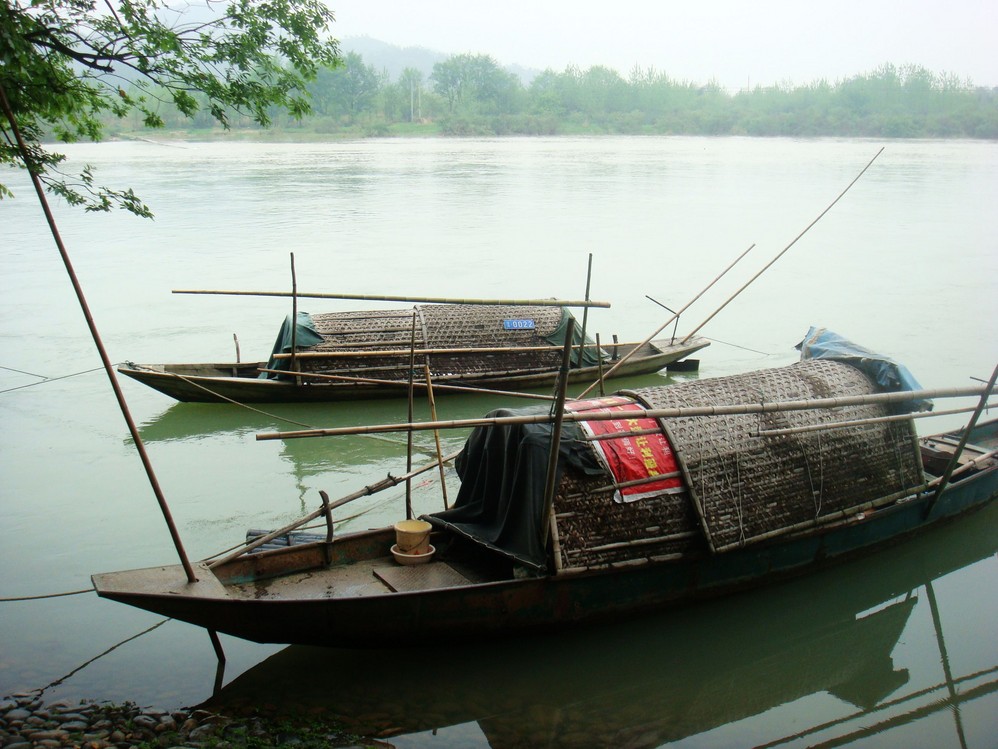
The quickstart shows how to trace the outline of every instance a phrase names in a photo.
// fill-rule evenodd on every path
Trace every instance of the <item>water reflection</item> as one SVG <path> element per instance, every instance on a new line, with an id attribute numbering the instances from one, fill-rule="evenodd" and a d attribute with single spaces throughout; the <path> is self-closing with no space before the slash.
<path id="1" fill-rule="evenodd" d="M 762 591 L 668 614 L 550 637 L 534 637 L 422 650 L 355 650 L 288 647 L 233 680 L 204 705 L 210 709 L 235 711 L 316 712 L 336 716 L 357 732 L 391 738 L 400 746 L 447 746 L 448 726 L 477 726 L 473 741 L 465 730 L 457 744 L 494 747 L 656 747 L 759 716 L 781 705 L 824 693 L 836 698 L 834 714 L 816 711 L 808 729 L 806 709 L 798 707 L 793 736 L 785 727 L 758 729 L 753 735 L 774 745 L 831 740 L 862 730 L 867 736 L 895 729 L 942 710 L 953 710 L 959 727 L 960 694 L 988 695 L 998 689 L 997 669 L 983 663 L 974 675 L 952 673 L 934 590 L 946 587 L 945 576 L 995 554 L 998 549 L 998 508 L 994 507 L 872 558 Z M 895 662 L 893 653 L 917 611 L 931 610 L 935 640 L 944 664 L 928 684 L 912 683 L 909 669 Z"/>

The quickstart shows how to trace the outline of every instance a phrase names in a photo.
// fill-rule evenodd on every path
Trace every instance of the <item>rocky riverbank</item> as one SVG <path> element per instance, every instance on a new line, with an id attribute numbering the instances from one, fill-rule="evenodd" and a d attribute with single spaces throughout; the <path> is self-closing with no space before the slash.
<path id="1" fill-rule="evenodd" d="M 277 720 L 258 716 L 226 716 L 199 709 L 190 709 L 170 711 L 131 704 L 116 705 L 93 702 L 72 703 L 60 700 L 46 705 L 36 694 L 24 693 L 0 699 L 0 748 L 8 749 L 161 749 L 196 747 L 203 749 L 232 749 L 292 746 L 298 749 L 337 747 L 387 747 L 380 741 L 356 737 L 314 719 Z"/>

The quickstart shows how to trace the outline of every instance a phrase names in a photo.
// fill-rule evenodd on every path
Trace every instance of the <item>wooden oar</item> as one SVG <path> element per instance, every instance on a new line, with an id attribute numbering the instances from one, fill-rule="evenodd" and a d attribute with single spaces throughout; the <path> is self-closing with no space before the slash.
<path id="1" fill-rule="evenodd" d="M 318 293 L 297 292 L 297 298 L 305 298 L 424 303 L 499 306 L 537 306 L 610 308 L 610 302 L 584 300 L 530 299 L 487 299 L 465 298 L 420 297 L 377 295 Z M 292 296 L 291 292 L 277 291 L 208 290 L 174 289 L 171 293 L 180 294 L 220 295 L 286 297 Z"/>
<path id="2" fill-rule="evenodd" d="M 995 391 L 983 386 L 970 386 L 961 388 L 928 389 L 802 400 L 691 407 L 680 407 L 656 409 L 641 409 L 625 412 L 628 419 L 655 418 L 677 418 L 778 412 L 800 410 L 828 409 L 862 405 L 903 403 L 908 401 L 937 398 L 978 396 Z M 286 439 L 390 432 L 408 430 L 421 430 L 522 424 L 553 423 L 553 417 L 548 414 L 541 414 L 429 422 L 412 422 L 400 424 L 386 424 L 277 433 L 261 433 L 256 435 L 256 440 Z M 621 412 L 595 412 L 565 413 L 562 420 L 573 422 L 621 419 Z"/>

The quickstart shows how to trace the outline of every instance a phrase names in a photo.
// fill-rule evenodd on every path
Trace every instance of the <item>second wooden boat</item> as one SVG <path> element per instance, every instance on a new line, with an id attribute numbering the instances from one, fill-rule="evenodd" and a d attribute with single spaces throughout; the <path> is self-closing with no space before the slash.
<path id="1" fill-rule="evenodd" d="M 428 368 L 434 393 L 465 392 L 470 388 L 510 391 L 550 388 L 557 379 L 570 313 L 566 308 L 540 306 L 435 304 L 399 310 L 375 310 L 311 315 L 298 312 L 298 324 L 293 328 L 289 317 L 282 326 L 269 361 L 213 363 L 145 364 L 126 363 L 117 371 L 178 400 L 190 402 L 313 402 L 402 397 L 408 393 L 410 372 L 415 364 L 417 393 L 425 389 L 424 363 Z M 601 347 L 577 334 L 569 378 L 572 383 L 590 384 L 615 365 L 613 378 L 655 373 L 710 345 L 706 338 L 653 340 L 645 343 L 613 343 Z"/>

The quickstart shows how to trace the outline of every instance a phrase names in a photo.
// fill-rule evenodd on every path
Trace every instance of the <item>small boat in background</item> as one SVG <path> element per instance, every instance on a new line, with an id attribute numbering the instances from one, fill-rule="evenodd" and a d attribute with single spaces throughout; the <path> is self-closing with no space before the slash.
<path id="1" fill-rule="evenodd" d="M 473 431 L 455 464 L 462 484 L 453 508 L 422 516 L 431 528 L 432 559 L 421 565 L 400 565 L 390 552 L 397 539 L 393 527 L 333 536 L 332 509 L 407 479 L 393 477 L 321 508 L 291 526 L 259 536 L 238 550 L 187 570 L 175 565 L 92 576 L 98 595 L 233 636 L 261 642 L 340 646 L 396 645 L 561 629 L 741 591 L 869 553 L 933 525 L 984 506 L 998 496 L 998 421 L 976 424 L 995 382 L 983 387 L 939 391 L 906 389 L 914 382 L 901 367 L 827 336 L 819 329 L 802 342 L 802 361 L 790 366 L 567 402 L 559 420 L 547 406 L 493 412 Z M 966 430 L 917 438 L 912 410 L 931 408 L 928 397 L 979 395 L 981 400 Z M 324 515 L 328 533 L 321 540 L 256 551 L 262 545 Z M 316 432 L 258 436 L 290 439 Z M 409 423 L 381 428 L 414 429 Z M 884 377 L 895 384 L 884 393 Z"/>
<path id="2" fill-rule="evenodd" d="M 409 392 L 410 373 L 415 365 L 414 387 L 426 389 L 427 375 L 435 393 L 466 392 L 470 389 L 509 391 L 551 388 L 557 379 L 569 320 L 575 318 L 565 307 L 530 305 L 427 304 L 399 310 L 371 310 L 322 314 L 297 313 L 297 326 L 285 319 L 268 362 L 152 364 L 125 363 L 117 371 L 180 401 L 257 403 L 318 402 L 403 397 Z M 601 347 L 582 334 L 575 336 L 570 382 L 590 384 L 613 367 L 612 378 L 654 373 L 681 361 L 691 367 L 689 356 L 711 344 L 703 337 L 652 340 L 642 343 L 615 343 Z"/>

